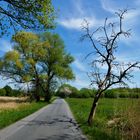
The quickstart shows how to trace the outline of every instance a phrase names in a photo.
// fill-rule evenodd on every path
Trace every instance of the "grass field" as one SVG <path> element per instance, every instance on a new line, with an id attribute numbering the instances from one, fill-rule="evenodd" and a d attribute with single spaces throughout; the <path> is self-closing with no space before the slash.
<path id="1" fill-rule="evenodd" d="M 89 139 L 94 140 L 118 140 L 122 139 L 127 140 L 139 140 L 140 138 L 140 100 L 138 99 L 101 99 L 98 106 L 93 126 L 88 126 L 86 121 L 87 121 L 88 116 L 92 102 L 93 99 L 75 99 L 69 98 L 65 100 L 69 103 L 69 104 L 75 117 L 83 131 L 88 137 Z"/>
<path id="2" fill-rule="evenodd" d="M 12 99 L 8 98 L 8 99 L 5 98 L 3 102 L 0 103 L 0 129 L 6 126 L 19 120 L 24 117 L 29 115 L 30 114 L 31 114 L 47 104 L 48 103 L 42 102 L 37 102 L 39 103 L 32 102 L 34 103 L 22 102 L 16 102 L 18 101 L 17 97 L 14 101 L 13 97 Z"/>

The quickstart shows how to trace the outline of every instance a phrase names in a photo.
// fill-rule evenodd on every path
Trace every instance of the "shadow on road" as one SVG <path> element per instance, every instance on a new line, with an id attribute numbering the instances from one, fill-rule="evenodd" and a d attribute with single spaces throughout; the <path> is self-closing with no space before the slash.
<path id="1" fill-rule="evenodd" d="M 79 129 L 79 126 L 76 122 L 76 121 L 71 118 L 68 117 L 64 115 L 60 116 L 55 117 L 57 118 L 49 118 L 48 116 L 47 121 L 45 120 L 46 121 L 40 120 L 36 120 L 38 119 L 27 122 L 28 127 L 29 126 L 36 125 L 40 126 L 40 125 L 44 126 L 42 125 L 55 126 L 57 125 L 55 124 L 62 123 L 60 124 L 64 123 L 67 123 L 68 126 L 69 124 L 72 128 L 72 126 L 76 128 L 77 129 Z"/>
<path id="2" fill-rule="evenodd" d="M 65 135 L 56 135 L 44 138 L 39 138 L 35 140 L 87 140 L 85 138 L 81 138 L 80 136 L 80 139 L 77 135 L 77 137 L 67 134 L 63 134 Z"/>

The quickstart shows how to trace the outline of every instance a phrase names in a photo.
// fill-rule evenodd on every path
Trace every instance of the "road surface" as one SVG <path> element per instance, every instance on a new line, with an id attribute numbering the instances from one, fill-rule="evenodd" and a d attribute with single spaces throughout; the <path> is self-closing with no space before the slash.
<path id="1" fill-rule="evenodd" d="M 33 114 L 23 119 L 0 131 L 0 140 L 86 140 L 86 139 L 82 134 L 77 125 L 69 108 L 66 102 L 62 99 L 56 99 L 53 103 L 45 107 Z"/>

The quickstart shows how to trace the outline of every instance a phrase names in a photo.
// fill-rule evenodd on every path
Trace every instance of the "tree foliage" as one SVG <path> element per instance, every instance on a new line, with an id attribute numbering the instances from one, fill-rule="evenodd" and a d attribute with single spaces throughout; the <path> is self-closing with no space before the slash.
<path id="1" fill-rule="evenodd" d="M 45 96 L 45 100 L 49 100 L 50 96 L 51 93 L 54 87 L 54 85 L 57 81 L 57 79 L 68 80 L 73 79 L 74 77 L 72 70 L 70 66 L 70 65 L 74 60 L 72 56 L 65 51 L 64 47 L 64 43 L 63 41 L 58 34 L 57 34 L 46 33 L 41 36 L 40 35 L 40 39 L 46 42 L 49 42 L 49 46 L 45 53 L 41 62 L 41 65 L 43 69 L 43 74 L 44 72 L 47 76 L 46 83 L 46 89 L 45 91 L 47 95 Z"/>
<path id="2" fill-rule="evenodd" d="M 65 51 L 64 46 L 64 44 L 62 40 L 59 36 L 58 34 L 44 33 L 46 34 L 40 35 L 34 34 L 30 32 L 23 32 L 23 31 L 14 35 L 12 39 L 13 39 L 15 45 L 12 51 L 7 52 L 1 60 L 1 74 L 5 77 L 13 79 L 15 82 L 22 83 L 26 83 L 32 85 L 35 90 L 34 95 L 37 101 L 39 100 L 39 90 L 40 88 L 44 91 L 45 95 L 45 100 L 48 101 L 56 87 L 56 85 L 59 79 L 67 79 L 65 80 L 73 79 L 74 77 L 70 64 L 73 62 L 73 57 Z"/>
<path id="3" fill-rule="evenodd" d="M 29 29 L 36 29 L 36 30 L 52 28 L 54 26 L 53 21 L 55 16 L 54 11 L 54 9 L 52 5 L 51 0 L 1 0 L 0 3 L 0 31 L 1 35 L 5 34 L 8 30 L 8 29 L 12 27 L 15 30 L 22 27 L 22 28 Z"/>

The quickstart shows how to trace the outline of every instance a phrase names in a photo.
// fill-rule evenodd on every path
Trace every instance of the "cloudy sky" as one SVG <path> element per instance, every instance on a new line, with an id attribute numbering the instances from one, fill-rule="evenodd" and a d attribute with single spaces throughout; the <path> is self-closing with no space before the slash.
<path id="1" fill-rule="evenodd" d="M 72 65 L 72 67 L 76 77 L 75 81 L 72 81 L 69 83 L 78 88 L 87 87 L 89 87 L 90 83 L 87 73 L 88 72 L 90 71 L 90 67 L 88 66 L 90 61 L 85 59 L 85 56 L 92 51 L 92 47 L 91 49 L 89 42 L 82 42 L 80 41 L 80 37 L 83 33 L 82 29 L 82 24 L 85 18 L 89 22 L 92 29 L 96 29 L 96 28 L 104 23 L 104 19 L 108 16 L 108 19 L 116 21 L 116 18 L 114 14 L 118 9 L 122 9 L 127 8 L 131 9 L 127 14 L 124 21 L 125 22 L 124 27 L 126 29 L 131 29 L 131 36 L 128 38 L 120 38 L 119 41 L 119 48 L 117 54 L 116 54 L 120 61 L 124 61 L 126 62 L 140 60 L 140 38 L 139 40 L 140 34 L 140 0 L 84 0 L 53 0 L 53 4 L 55 8 L 58 12 L 56 22 L 57 22 L 57 26 L 55 30 L 53 32 L 60 34 L 65 43 L 66 49 L 69 52 L 74 56 L 75 60 L 75 61 Z M 11 49 L 11 44 L 9 40 L 11 40 L 8 38 L 4 38 L 0 39 L 0 55 L 4 54 L 7 51 Z M 134 74 L 134 78 L 132 79 L 134 88 L 136 86 L 140 86 L 139 78 L 140 78 L 140 71 L 136 71 L 132 74 Z M 2 87 L 5 83 L 3 81 Z M 132 86 L 132 84 L 129 85 Z"/>

